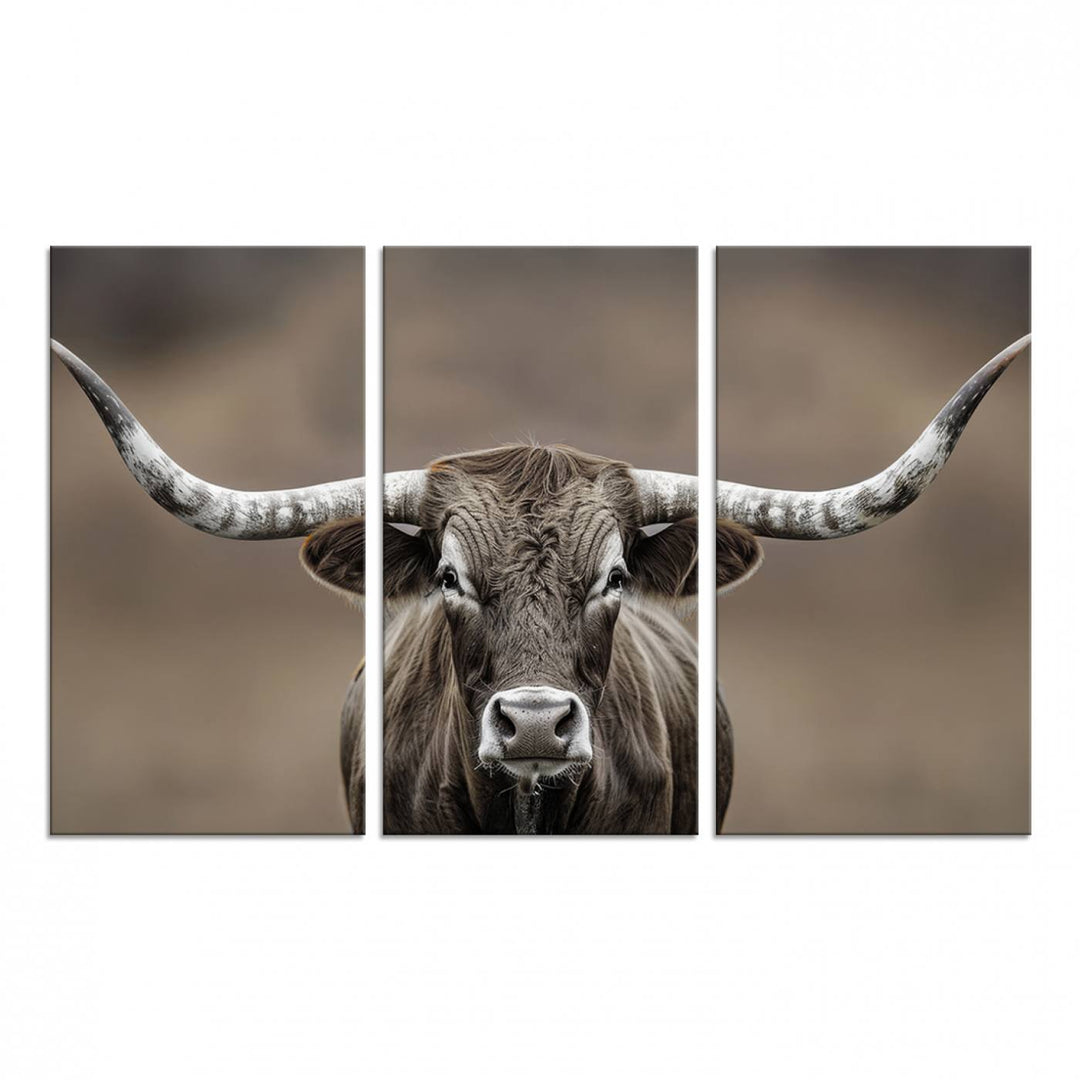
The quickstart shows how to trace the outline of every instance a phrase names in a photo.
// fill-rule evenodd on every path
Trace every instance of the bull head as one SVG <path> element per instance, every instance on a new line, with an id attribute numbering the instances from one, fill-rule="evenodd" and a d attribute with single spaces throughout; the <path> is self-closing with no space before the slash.
<path id="1" fill-rule="evenodd" d="M 623 605 L 692 603 L 697 591 L 697 521 L 692 511 L 655 532 L 634 471 L 625 464 L 564 447 L 510 446 L 440 459 L 424 470 L 391 477 L 395 496 L 384 529 L 384 597 L 391 607 L 405 601 L 421 601 L 425 610 L 421 617 L 442 620 L 463 718 L 460 733 L 469 760 L 509 774 L 528 792 L 540 781 L 569 780 L 589 765 L 603 737 L 593 723 L 607 684 L 617 620 Z M 305 543 L 303 560 L 317 578 L 345 592 L 362 592 L 362 520 L 327 525 Z M 724 565 L 725 583 L 733 583 L 755 569 L 760 554 L 750 533 L 734 525 L 719 528 L 729 555 Z"/>

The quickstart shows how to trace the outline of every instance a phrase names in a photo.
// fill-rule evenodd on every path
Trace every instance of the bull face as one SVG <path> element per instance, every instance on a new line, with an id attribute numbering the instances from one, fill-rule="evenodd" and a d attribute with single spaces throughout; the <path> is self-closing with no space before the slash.
<path id="1" fill-rule="evenodd" d="M 683 518 L 650 535 L 643 531 L 642 500 L 632 473 L 624 464 L 567 449 L 524 446 L 457 456 L 434 463 L 427 472 L 414 535 L 389 525 L 384 531 L 384 589 L 387 602 L 420 601 L 444 624 L 457 692 L 469 722 L 464 734 L 475 762 L 510 774 L 524 785 L 570 779 L 588 766 L 603 736 L 597 717 L 624 607 L 657 602 L 692 605 L 697 593 L 697 519 Z M 362 521 L 326 526 L 304 545 L 303 563 L 321 580 L 350 592 L 362 591 Z M 734 526 L 718 531 L 725 585 L 744 576 L 757 566 L 761 551 L 750 534 Z"/>
<path id="2" fill-rule="evenodd" d="M 611 656 L 614 630 L 629 576 L 622 525 L 594 483 L 578 478 L 544 500 L 529 500 L 529 506 L 488 507 L 482 526 L 474 510 L 485 500 L 481 486 L 461 482 L 463 500 L 450 514 L 432 556 L 438 555 L 434 577 L 451 635 L 456 679 L 470 714 L 479 719 L 478 759 L 486 765 L 499 766 L 523 781 L 561 775 L 590 764 L 592 757 L 591 719 L 602 694 Z"/>

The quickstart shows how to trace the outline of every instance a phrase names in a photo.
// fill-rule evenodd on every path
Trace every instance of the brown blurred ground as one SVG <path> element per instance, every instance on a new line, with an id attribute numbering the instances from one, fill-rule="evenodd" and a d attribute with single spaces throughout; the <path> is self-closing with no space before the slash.
<path id="1" fill-rule="evenodd" d="M 58 362 L 52 359 L 52 831 L 57 832 L 348 832 L 337 755 L 339 713 L 346 686 L 363 650 L 363 618 L 309 579 L 297 564 L 298 541 L 237 542 L 201 535 L 160 510 L 130 477 L 89 403 Z M 99 371 L 169 453 L 204 478 L 238 488 L 287 487 L 363 473 L 363 254 L 359 249 L 54 249 L 52 256 L 52 334 Z"/>
<path id="2" fill-rule="evenodd" d="M 921 499 L 894 520 L 861 536 L 824 543 L 766 542 L 766 564 L 756 577 L 718 602 L 718 670 L 735 726 L 735 784 L 725 832 L 1026 832 L 1029 822 L 1029 355 L 1022 355 L 999 381 L 978 410 L 943 473 Z M 723 477 L 767 486 L 811 489 L 839 486 L 876 473 L 909 445 L 958 386 L 991 356 L 1030 329 L 1028 249 L 722 249 L 718 255 L 718 473 Z"/>

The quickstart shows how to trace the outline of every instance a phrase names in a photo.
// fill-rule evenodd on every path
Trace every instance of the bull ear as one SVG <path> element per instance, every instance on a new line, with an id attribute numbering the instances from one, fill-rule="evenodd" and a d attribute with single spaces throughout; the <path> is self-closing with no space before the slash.
<path id="1" fill-rule="evenodd" d="M 695 598 L 698 590 L 697 542 L 697 519 L 689 518 L 674 523 L 662 531 L 651 536 L 639 535 L 628 556 L 633 589 L 647 595 L 678 601 Z M 725 591 L 744 581 L 758 569 L 763 559 L 763 551 L 756 537 L 743 527 L 730 522 L 718 522 L 716 528 L 717 591 Z"/>
<path id="2" fill-rule="evenodd" d="M 336 522 L 323 526 L 307 537 L 300 550 L 300 561 L 304 568 L 321 583 L 352 598 L 362 597 L 364 593 L 365 571 L 365 519 L 355 518 Z"/>
<path id="3" fill-rule="evenodd" d="M 631 588 L 635 594 L 677 601 L 693 598 L 697 592 L 697 518 L 689 518 L 673 523 L 663 530 L 652 535 L 638 533 L 626 557 L 631 580 Z"/>
<path id="4" fill-rule="evenodd" d="M 718 593 L 726 591 L 740 584 L 757 571 L 763 560 L 764 552 L 757 538 L 741 525 L 719 520 L 716 527 L 716 586 Z"/>
<path id="5" fill-rule="evenodd" d="M 407 533 L 389 524 L 383 524 L 384 599 L 388 601 L 402 600 L 431 590 L 433 577 L 437 564 L 427 535 L 422 532 Z"/>
<path id="6" fill-rule="evenodd" d="M 300 557 L 302 566 L 321 583 L 352 598 L 364 596 L 365 590 L 365 520 L 358 518 L 328 524 L 310 535 L 302 546 Z M 384 596 L 388 600 L 401 599 L 429 588 L 435 567 L 429 543 L 423 534 L 410 535 L 388 524 L 383 525 Z"/>

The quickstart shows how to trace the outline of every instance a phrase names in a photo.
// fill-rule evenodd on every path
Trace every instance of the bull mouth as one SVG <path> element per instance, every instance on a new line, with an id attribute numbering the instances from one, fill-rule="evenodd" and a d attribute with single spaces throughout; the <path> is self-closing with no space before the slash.
<path id="1" fill-rule="evenodd" d="M 483 763 L 499 767 L 517 779 L 535 784 L 541 779 L 551 779 L 568 776 L 573 773 L 582 771 L 591 765 L 591 755 L 558 758 L 550 757 L 520 757 L 489 759 Z"/>

